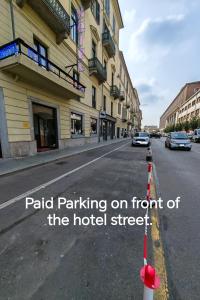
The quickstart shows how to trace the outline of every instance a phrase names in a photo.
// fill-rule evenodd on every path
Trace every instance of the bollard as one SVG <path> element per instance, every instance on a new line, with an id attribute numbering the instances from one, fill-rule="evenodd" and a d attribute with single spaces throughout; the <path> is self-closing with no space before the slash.
<path id="1" fill-rule="evenodd" d="M 155 269 L 150 265 L 148 264 L 143 267 L 142 268 L 140 272 L 140 277 L 144 285 L 144 287 L 143 300 L 153 300 L 154 294 L 154 289 L 157 289 L 160 285 L 160 280 L 158 276 L 157 277 Z"/>
<path id="2" fill-rule="evenodd" d="M 151 147 L 149 147 L 147 148 L 146 161 L 152 162 L 151 161 L 153 160 L 152 156 L 152 152 Z"/>

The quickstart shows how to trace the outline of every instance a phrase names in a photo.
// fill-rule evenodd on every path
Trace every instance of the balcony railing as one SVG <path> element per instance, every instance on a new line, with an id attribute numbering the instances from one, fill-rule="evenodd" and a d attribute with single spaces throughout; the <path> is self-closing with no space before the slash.
<path id="1" fill-rule="evenodd" d="M 58 0 L 16 0 L 17 3 L 19 7 L 23 8 L 23 7 L 26 2 L 32 7 L 57 35 L 57 43 L 61 43 L 65 38 L 67 38 L 70 33 L 70 17 L 64 8 Z"/>
<path id="2" fill-rule="evenodd" d="M 92 1 L 93 0 L 81 0 L 83 6 L 85 10 L 89 8 Z"/>
<path id="3" fill-rule="evenodd" d="M 94 75 L 98 80 L 101 83 L 105 82 L 107 79 L 107 73 L 106 68 L 104 68 L 100 61 L 95 57 L 96 58 L 89 59 L 89 69 L 90 75 Z"/>
<path id="4" fill-rule="evenodd" d="M 120 92 L 117 86 L 116 85 L 112 85 L 110 90 L 110 94 L 113 98 L 114 96 L 114 99 L 118 99 L 120 96 Z"/>
<path id="5" fill-rule="evenodd" d="M 102 34 L 102 41 L 103 45 L 105 48 L 110 58 L 111 57 L 115 56 L 116 51 L 115 44 L 111 36 L 109 31 L 108 30 L 106 31 Z"/>
<path id="6" fill-rule="evenodd" d="M 120 98 L 119 96 L 120 101 L 124 101 L 125 99 L 125 95 L 124 91 L 120 91 Z"/>
<path id="7" fill-rule="evenodd" d="M 24 74 L 27 73 L 27 69 L 29 69 L 32 75 L 29 77 L 33 77 L 36 72 L 44 79 L 45 76 L 48 80 L 48 73 L 54 74 L 56 77 L 50 78 L 52 81 L 56 78 L 64 80 L 66 83 L 66 89 L 71 86 L 70 91 L 73 93 L 77 89 L 77 94 L 82 96 L 85 91 L 85 86 L 83 85 L 77 80 L 64 71 L 58 66 L 54 63 L 39 53 L 34 49 L 28 45 L 21 39 L 17 39 L 13 41 L 0 47 L 0 69 L 5 70 L 11 71 L 19 65 L 23 65 L 25 70 Z M 26 63 L 19 61 L 20 57 L 26 57 Z M 35 69 L 35 65 L 39 66 L 39 69 Z M 16 58 L 16 60 L 10 61 L 11 58 Z M 35 62 L 32 66 L 29 61 Z M 62 81 L 63 88 L 65 88 L 65 86 Z M 16 73 L 17 75 L 18 70 L 17 68 Z M 44 71 L 47 72 L 45 75 Z M 27 58 L 29 63 L 27 63 Z M 42 75 L 40 74 L 42 71 Z M 21 68 L 20 71 L 21 73 Z"/>

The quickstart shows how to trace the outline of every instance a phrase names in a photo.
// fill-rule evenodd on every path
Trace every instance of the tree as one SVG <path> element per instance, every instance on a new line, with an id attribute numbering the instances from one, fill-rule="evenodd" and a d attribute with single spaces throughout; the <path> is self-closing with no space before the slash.
<path id="1" fill-rule="evenodd" d="M 183 123 L 180 123 L 180 122 L 176 124 L 175 127 L 175 131 L 179 131 L 183 130 Z"/>
<path id="2" fill-rule="evenodd" d="M 190 129 L 190 125 L 189 121 L 186 121 L 184 124 L 184 128 L 186 132 Z"/>
<path id="3" fill-rule="evenodd" d="M 199 119 L 198 119 L 195 117 L 193 117 L 190 121 L 190 128 L 193 130 L 195 130 L 198 126 Z"/>

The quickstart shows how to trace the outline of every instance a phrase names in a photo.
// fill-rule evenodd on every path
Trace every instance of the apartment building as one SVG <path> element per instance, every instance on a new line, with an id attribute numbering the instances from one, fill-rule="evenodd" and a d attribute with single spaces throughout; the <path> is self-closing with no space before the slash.
<path id="1" fill-rule="evenodd" d="M 0 0 L 0 136 L 2 157 L 11 157 L 33 155 L 39 152 L 79 145 L 87 143 L 94 143 L 121 137 L 123 130 L 130 130 L 133 125 L 131 121 L 131 107 L 139 111 L 139 99 L 133 96 L 134 92 L 130 77 L 126 74 L 126 82 L 128 82 L 128 89 L 122 89 L 119 76 L 121 53 L 119 49 L 119 30 L 124 27 L 119 5 L 117 0 L 71 0 L 36 0 Z M 124 110 L 120 108 L 119 104 L 123 105 Z M 123 100 L 123 91 L 126 95 Z M 122 69 L 127 69 L 124 64 Z"/>
<path id="2" fill-rule="evenodd" d="M 179 123 L 183 123 L 187 121 L 189 121 L 194 118 L 200 118 L 200 90 L 199 90 L 187 100 L 185 104 L 181 106 L 178 115 L 178 121 Z"/>
<path id="3" fill-rule="evenodd" d="M 179 112 L 181 107 L 186 103 L 188 99 L 194 95 L 200 88 L 200 81 L 198 81 L 196 82 L 186 83 L 174 99 L 168 107 L 163 114 L 160 119 L 160 130 L 164 130 L 167 126 L 176 124 L 178 122 L 179 116 Z"/>

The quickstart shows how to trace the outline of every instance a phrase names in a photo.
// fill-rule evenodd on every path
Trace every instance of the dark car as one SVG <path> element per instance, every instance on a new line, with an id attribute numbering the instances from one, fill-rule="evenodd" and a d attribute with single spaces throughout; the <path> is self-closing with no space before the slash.
<path id="1" fill-rule="evenodd" d="M 160 138 L 161 137 L 160 133 L 156 132 L 154 132 L 150 134 L 150 137 L 153 138 Z"/>
<path id="2" fill-rule="evenodd" d="M 182 132 L 173 132 L 169 133 L 166 139 L 165 143 L 165 147 L 171 149 L 184 149 L 190 151 L 192 147 L 192 145 L 190 139 L 189 139 L 187 134 Z"/>

